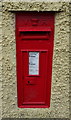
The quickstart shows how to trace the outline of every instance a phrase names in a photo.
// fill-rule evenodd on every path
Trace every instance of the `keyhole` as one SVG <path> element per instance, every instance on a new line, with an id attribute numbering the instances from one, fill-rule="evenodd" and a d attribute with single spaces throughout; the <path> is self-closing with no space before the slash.
<path id="1" fill-rule="evenodd" d="M 30 81 L 27 82 L 30 83 Z"/>

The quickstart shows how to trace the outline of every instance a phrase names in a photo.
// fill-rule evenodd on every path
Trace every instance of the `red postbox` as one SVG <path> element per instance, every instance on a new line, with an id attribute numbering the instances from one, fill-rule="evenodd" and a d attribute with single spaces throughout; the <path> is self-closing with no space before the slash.
<path id="1" fill-rule="evenodd" d="M 17 12 L 16 15 L 16 49 L 17 73 L 17 86 L 18 102 L 18 106 L 21 108 L 46 108 L 50 107 L 51 86 L 52 68 L 52 62 L 53 50 L 54 32 L 54 14 L 50 12 Z"/>

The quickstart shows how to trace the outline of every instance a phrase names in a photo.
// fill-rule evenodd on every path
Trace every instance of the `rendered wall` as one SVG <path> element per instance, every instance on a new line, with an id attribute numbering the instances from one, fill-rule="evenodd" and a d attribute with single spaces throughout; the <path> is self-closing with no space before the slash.
<path id="1" fill-rule="evenodd" d="M 2 90 L 3 94 L 1 100 L 2 98 L 2 118 L 69 118 L 70 113 L 69 110 L 69 32 L 70 34 L 69 27 L 69 3 L 67 2 L 27 2 L 3 2 L 2 5 L 3 10 L 2 21 L 2 60 L 1 58 L 2 64 Z M 17 89 L 16 70 L 16 49 L 15 30 L 15 11 L 55 11 L 55 25 L 54 44 L 53 65 L 52 74 L 52 81 L 51 100 L 51 104 L 50 108 L 22 108 L 22 109 L 17 107 Z"/>
<path id="2" fill-rule="evenodd" d="M 2 116 L 2 4 L 0 0 L 0 119 Z"/>

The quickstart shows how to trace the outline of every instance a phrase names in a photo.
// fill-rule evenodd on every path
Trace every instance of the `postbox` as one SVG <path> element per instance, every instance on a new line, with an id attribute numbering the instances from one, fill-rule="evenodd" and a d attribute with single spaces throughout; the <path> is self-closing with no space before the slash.
<path id="1" fill-rule="evenodd" d="M 54 35 L 54 14 L 50 12 L 17 12 L 16 15 L 16 55 L 17 81 L 17 87 L 18 103 L 18 107 L 23 108 L 48 108 L 50 107 L 51 89 L 52 68 L 52 66 L 53 51 Z"/>

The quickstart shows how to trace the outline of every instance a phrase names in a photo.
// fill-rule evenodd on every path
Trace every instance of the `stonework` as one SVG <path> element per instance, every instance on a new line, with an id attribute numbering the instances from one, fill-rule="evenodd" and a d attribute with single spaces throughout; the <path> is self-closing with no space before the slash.
<path id="1" fill-rule="evenodd" d="M 0 61 L 2 62 L 2 82 L 0 79 L 0 83 L 2 83 L 2 87 L 0 89 L 0 95 L 2 91 L 3 93 L 3 94 L 0 101 L 3 100 L 2 101 L 2 118 L 69 118 L 70 113 L 69 108 L 69 33 L 70 35 L 69 24 L 69 2 L 27 2 L 13 2 L 9 1 L 11 2 L 2 2 L 2 10 L 3 8 L 2 17 L 2 33 L 0 32 L 2 35 L 2 39 L 0 38 L 2 45 L 0 45 L 2 49 L 2 57 L 0 57 Z M 17 88 L 16 69 L 16 48 L 15 29 L 15 11 L 55 11 L 55 24 L 54 43 L 54 48 L 53 61 L 52 76 L 52 80 L 51 99 L 51 104 L 50 108 L 18 108 L 17 103 Z M 0 107 L 1 105 L 1 101 L 0 103 Z"/>

